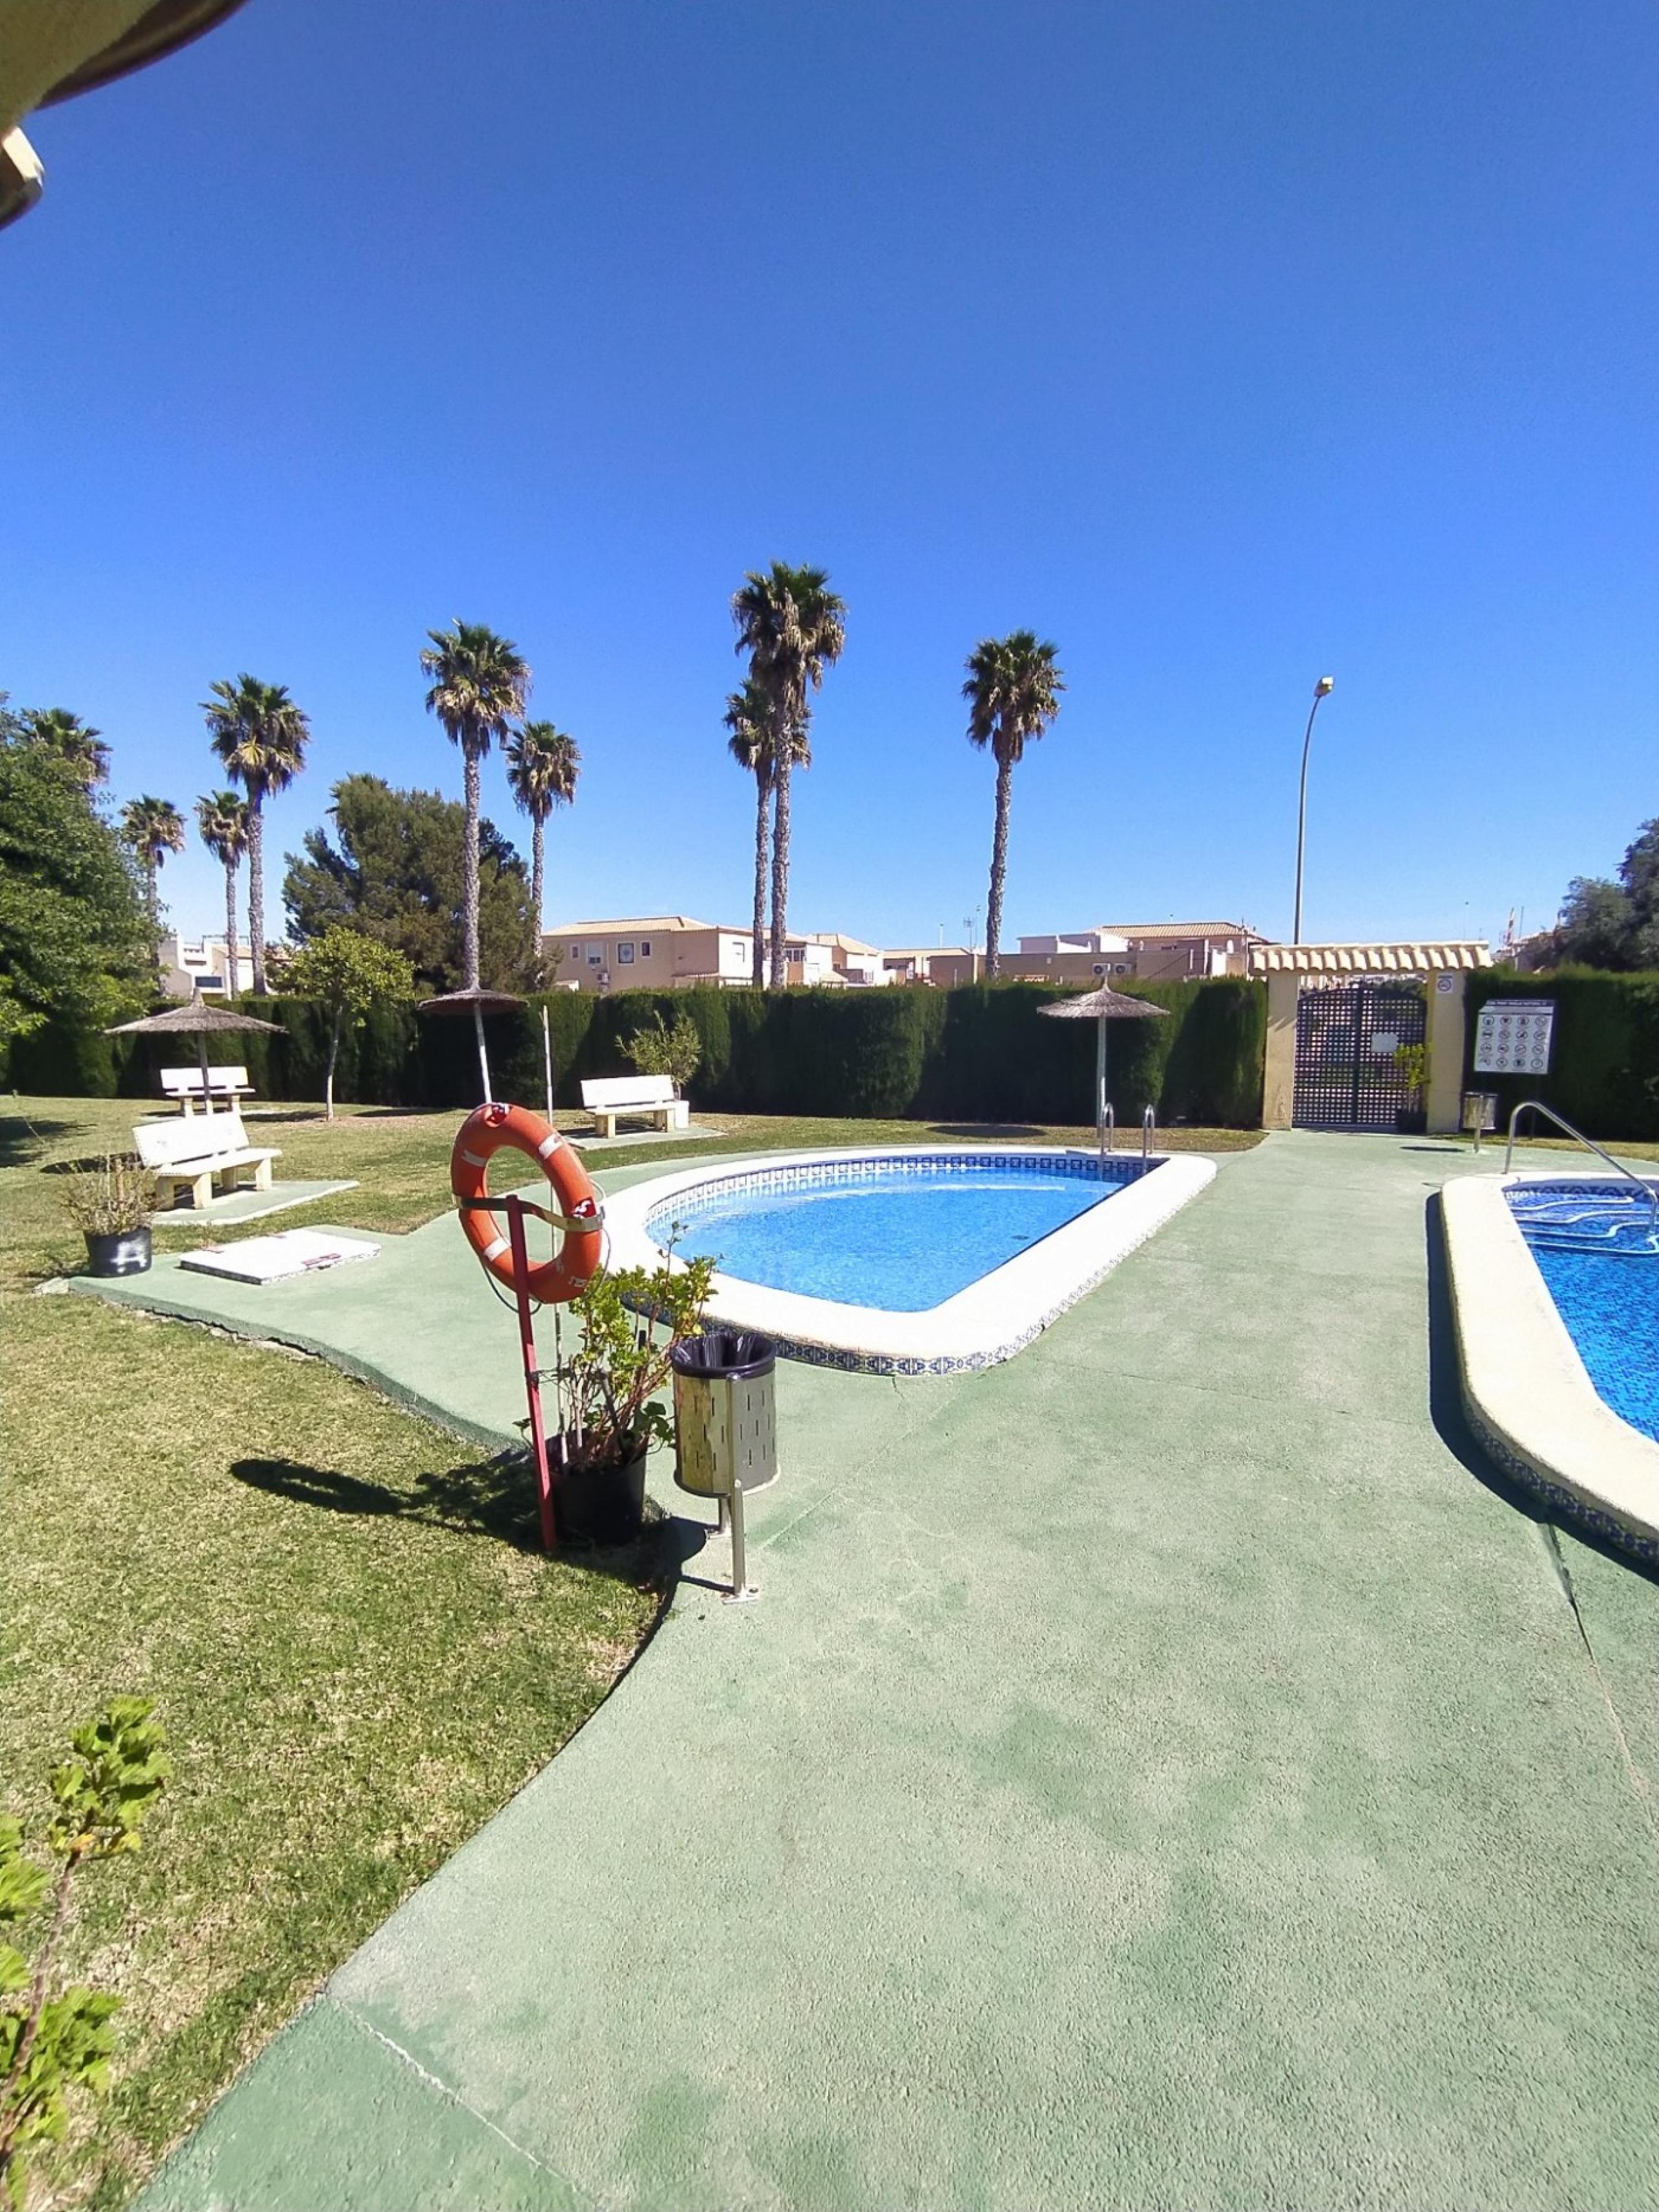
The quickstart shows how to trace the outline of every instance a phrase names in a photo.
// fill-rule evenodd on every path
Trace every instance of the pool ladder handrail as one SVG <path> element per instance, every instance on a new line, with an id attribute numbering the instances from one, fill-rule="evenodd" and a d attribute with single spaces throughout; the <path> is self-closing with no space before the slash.
<path id="1" fill-rule="evenodd" d="M 1528 1099 L 1517 1103 L 1510 1117 L 1504 1172 L 1510 1172 L 1520 1116 L 1529 1111 L 1541 1113 L 1579 1144 L 1593 1152 L 1623 1177 L 1631 1182 L 1647 1200 L 1650 1210 L 1650 1235 L 1659 1235 L 1659 1182 L 1639 1176 L 1541 1100 Z"/>
<path id="2" fill-rule="evenodd" d="M 1098 1150 L 1103 1158 L 1114 1149 L 1115 1122 L 1115 1106 L 1109 1101 L 1105 1106 L 1103 1115 L 1097 1127 Z"/>
<path id="3" fill-rule="evenodd" d="M 1142 1118 L 1141 1159 L 1145 1165 L 1156 1140 L 1156 1118 L 1154 1107 L 1149 1103 L 1144 1109 Z"/>

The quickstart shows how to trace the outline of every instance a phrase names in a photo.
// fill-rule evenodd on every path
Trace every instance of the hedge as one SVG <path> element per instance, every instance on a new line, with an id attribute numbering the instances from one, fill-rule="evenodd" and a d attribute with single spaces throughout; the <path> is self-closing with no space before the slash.
<path id="1" fill-rule="evenodd" d="M 699 1109 L 714 1112 L 1017 1123 L 1085 1123 L 1092 1118 L 1095 1024 L 1042 1018 L 1040 1007 L 1070 993 L 1023 982 L 839 993 L 812 990 L 545 994 L 484 1024 L 495 1087 L 501 1096 L 537 1105 L 544 1099 L 541 1013 L 547 1008 L 559 1105 L 577 1106 L 583 1079 L 631 1073 L 621 1044 L 658 1012 L 690 1013 L 702 1042 L 702 1061 L 690 1089 Z M 1114 1022 L 1109 1037 L 1109 1087 L 1121 1122 L 1135 1122 L 1149 1102 L 1162 1121 L 1249 1127 L 1260 1124 L 1266 1030 L 1266 988 L 1255 981 L 1224 980 L 1136 986 L 1135 994 L 1166 1009 L 1167 1018 Z M 335 1091 L 342 1102 L 451 1109 L 476 1103 L 478 1085 L 472 1022 L 430 1018 L 401 1005 L 381 1009 L 343 1040 Z M 50 1026 L 15 1046 L 9 1078 L 18 1090 L 39 1095 L 158 1096 L 160 1067 L 193 1060 L 193 1039 L 80 1037 Z M 257 1095 L 270 1101 L 319 1098 L 327 1046 L 326 1016 L 307 1000 L 241 1000 L 241 1009 L 278 1024 L 278 1033 L 210 1037 L 210 1061 L 245 1064 Z"/>
<path id="2" fill-rule="evenodd" d="M 1500 1126 L 1505 1127 L 1513 1106 L 1526 1097 L 1540 1097 L 1594 1138 L 1659 1139 L 1659 972 L 1623 974 L 1579 968 L 1566 969 L 1525 975 L 1505 970 L 1481 971 L 1470 976 L 1466 998 L 1467 1029 L 1465 1086 L 1498 1093 Z M 1556 1006 L 1549 1073 L 1545 1076 L 1501 1076 L 1474 1073 L 1474 1046 L 1480 1007 L 1492 998 L 1549 999 Z M 1549 1127 L 1540 1118 L 1536 1126 L 1540 1134 Z"/>

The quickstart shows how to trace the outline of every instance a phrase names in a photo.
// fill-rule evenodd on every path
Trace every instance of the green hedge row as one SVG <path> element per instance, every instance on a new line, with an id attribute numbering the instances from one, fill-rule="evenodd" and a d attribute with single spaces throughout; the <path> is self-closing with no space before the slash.
<path id="1" fill-rule="evenodd" d="M 1091 1119 L 1096 1024 L 1042 1018 L 1043 1004 L 1073 994 L 1030 983 L 849 993 L 694 990 L 671 994 L 549 994 L 485 1024 L 496 1093 L 536 1106 L 544 1099 L 541 1012 L 547 1007 L 559 1105 L 577 1106 L 583 1079 L 631 1073 L 620 1047 L 655 1011 L 690 1012 L 702 1042 L 702 1062 L 689 1089 L 698 1108 L 710 1112 L 1079 1124 Z M 1167 1018 L 1114 1022 L 1109 1030 L 1109 1089 L 1121 1121 L 1134 1121 L 1150 1102 L 1162 1121 L 1252 1127 L 1260 1122 L 1266 1028 L 1265 988 L 1258 983 L 1231 980 L 1139 986 L 1134 994 L 1166 1009 Z M 477 1103 L 478 1078 L 471 1022 L 431 1018 L 404 1006 L 383 1009 L 343 1042 L 335 1089 L 341 1101 L 453 1109 Z M 160 1067 L 191 1062 L 193 1040 L 88 1036 L 49 1027 L 14 1047 L 9 1081 L 33 1095 L 157 1096 Z M 315 1100 L 321 1096 L 328 1033 L 322 1012 L 308 1000 L 240 1001 L 279 1027 L 280 1034 L 210 1039 L 212 1061 L 244 1064 L 260 1098 Z"/>
<path id="2" fill-rule="evenodd" d="M 1506 1127 L 1511 1108 L 1525 1097 L 1541 1098 L 1594 1138 L 1659 1139 L 1659 972 L 1621 974 L 1578 968 L 1524 975 L 1498 969 L 1471 975 L 1466 997 L 1467 1028 L 1465 1086 L 1498 1093 L 1500 1127 Z M 1555 1004 L 1550 1069 L 1547 1076 L 1504 1077 L 1474 1073 L 1474 1056 L 1479 1008 L 1492 998 L 1548 999 Z M 1541 1134 L 1549 1126 L 1540 1120 L 1536 1127 Z"/>

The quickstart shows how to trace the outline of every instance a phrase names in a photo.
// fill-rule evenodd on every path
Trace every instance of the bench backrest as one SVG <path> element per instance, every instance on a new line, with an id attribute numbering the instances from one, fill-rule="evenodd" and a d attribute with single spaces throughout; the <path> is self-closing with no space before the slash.
<path id="1" fill-rule="evenodd" d="M 583 1105 L 589 1109 L 611 1109 L 671 1104 L 674 1100 L 672 1079 L 666 1076 L 640 1075 L 632 1077 L 583 1080 L 581 1089 Z"/>
<path id="2" fill-rule="evenodd" d="M 203 1092 L 203 1070 L 198 1066 L 162 1068 L 160 1072 L 163 1096 L 178 1098 L 187 1095 L 200 1097 Z M 250 1087 L 245 1066 L 212 1066 L 208 1072 L 208 1091 L 212 1094 Z"/>
<path id="3" fill-rule="evenodd" d="M 204 1164 L 246 1149 L 246 1140 L 240 1113 L 235 1110 L 190 1118 L 179 1118 L 137 1125 L 134 1131 L 135 1146 L 144 1166 L 152 1170 L 181 1169 L 198 1163 Z"/>

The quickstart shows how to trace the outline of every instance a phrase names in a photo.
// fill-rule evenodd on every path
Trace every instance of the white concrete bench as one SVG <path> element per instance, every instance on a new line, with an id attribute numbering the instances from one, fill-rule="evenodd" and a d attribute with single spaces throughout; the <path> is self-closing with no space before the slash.
<path id="1" fill-rule="evenodd" d="M 185 1116 L 193 1115 L 198 1102 L 205 1100 L 210 1111 L 215 1103 L 227 1102 L 235 1107 L 242 1098 L 254 1096 L 245 1066 L 216 1066 L 208 1068 L 205 1094 L 202 1069 L 198 1066 L 163 1068 L 160 1073 L 163 1097 L 181 1103 Z"/>
<path id="2" fill-rule="evenodd" d="M 689 1102 L 675 1097 L 672 1080 L 665 1076 L 643 1076 L 585 1080 L 581 1085 L 583 1108 L 593 1116 L 599 1133 L 614 1138 L 618 1118 L 644 1118 L 667 1130 L 689 1127 Z"/>
<path id="3" fill-rule="evenodd" d="M 189 1205 L 199 1208 L 210 1203 L 216 1181 L 223 1181 L 229 1190 L 246 1187 L 264 1191 L 271 1187 L 271 1161 L 282 1156 L 276 1150 L 248 1146 L 240 1113 L 234 1111 L 140 1124 L 134 1130 L 135 1146 L 142 1164 L 155 1176 L 159 1206 L 172 1206 L 180 1188 L 190 1191 Z"/>

